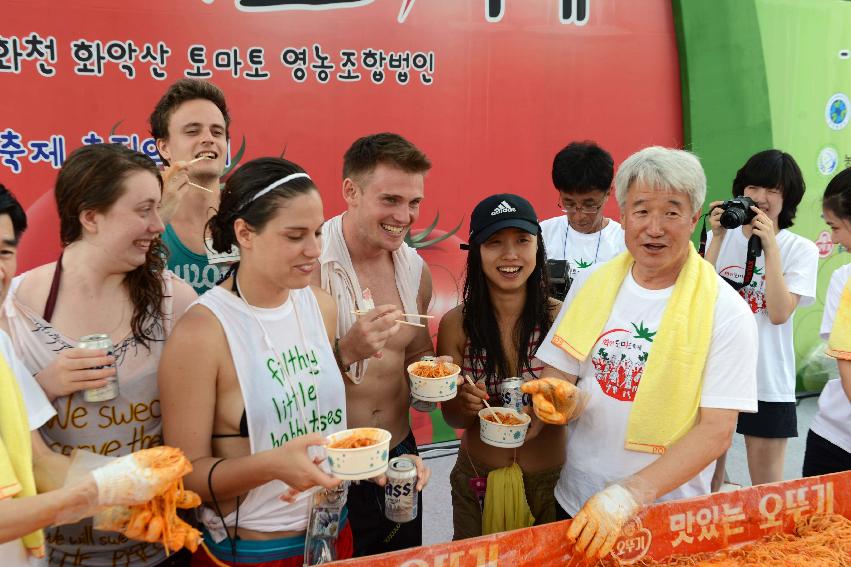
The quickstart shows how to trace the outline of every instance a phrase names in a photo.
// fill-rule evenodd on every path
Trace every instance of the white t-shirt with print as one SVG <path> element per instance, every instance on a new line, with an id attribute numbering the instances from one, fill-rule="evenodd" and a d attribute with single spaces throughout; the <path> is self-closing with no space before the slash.
<path id="1" fill-rule="evenodd" d="M 607 225 L 599 231 L 588 234 L 582 233 L 569 227 L 566 215 L 561 215 L 541 222 L 541 231 L 548 259 L 567 260 L 570 266 L 569 275 L 574 279 L 582 272 L 593 265 L 605 262 L 626 250 L 624 239 L 624 231 L 619 223 L 609 218 Z"/>
<path id="2" fill-rule="evenodd" d="M 765 295 L 765 253 L 756 258 L 754 273 L 750 284 L 739 291 L 755 315 L 758 327 L 760 348 L 757 368 L 759 400 L 769 402 L 795 402 L 796 369 L 793 336 L 793 323 L 794 313 L 782 324 L 776 325 L 771 322 L 766 310 Z M 812 241 L 784 229 L 778 232 L 776 239 L 779 250 L 784 279 L 789 291 L 800 296 L 799 307 L 805 307 L 815 300 L 818 268 L 818 249 Z M 728 230 L 722 242 L 715 266 L 719 274 L 736 282 L 743 282 L 748 240 L 740 229 Z M 713 238 L 711 232 L 708 236 L 707 247 Z"/>
<path id="3" fill-rule="evenodd" d="M 552 338 L 566 310 L 588 277 L 584 273 L 568 293 L 559 316 L 536 354 L 539 359 L 560 370 L 578 377 L 577 386 L 591 397 L 582 414 L 568 426 L 567 454 L 555 492 L 556 499 L 568 514 L 575 516 L 586 500 L 609 483 L 623 479 L 645 468 L 661 456 L 624 449 L 631 406 L 656 332 L 673 289 L 650 290 L 639 286 L 630 273 L 620 288 L 610 316 L 588 358 L 582 363 L 551 343 Z M 735 292 L 719 279 L 719 292 L 715 307 L 711 344 L 705 368 L 700 407 L 756 412 L 757 408 L 756 391 L 756 365 L 757 331 L 753 316 Z M 714 466 L 713 460 L 695 477 L 664 496 L 660 500 L 682 499 L 709 493 Z"/>
<path id="4" fill-rule="evenodd" d="M 55 410 L 34 378 L 16 355 L 9 336 L 0 329 L 0 351 L 16 378 L 27 410 L 30 430 L 35 431 L 55 415 Z M 33 567 L 46 565 L 46 560 L 29 557 L 20 538 L 4 543 L 0 543 L 0 556 L 3 567 Z"/>
<path id="5" fill-rule="evenodd" d="M 851 402 L 846 395 L 841 383 L 841 379 L 832 379 L 826 384 L 819 398 L 818 411 L 811 423 L 811 430 L 828 441 L 847 452 L 851 453 Z M 834 271 L 828 287 L 820 333 L 823 339 L 828 339 L 843 291 L 851 276 L 851 264 L 847 264 Z"/>

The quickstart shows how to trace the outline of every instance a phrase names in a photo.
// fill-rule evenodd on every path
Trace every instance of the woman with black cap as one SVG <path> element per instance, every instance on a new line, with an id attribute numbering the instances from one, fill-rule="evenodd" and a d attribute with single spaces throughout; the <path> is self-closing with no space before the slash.
<path id="1" fill-rule="evenodd" d="M 442 405 L 444 419 L 453 427 L 465 429 L 456 463 L 450 477 L 453 506 L 454 540 L 473 537 L 483 534 L 483 502 L 489 475 L 491 471 L 519 466 L 525 498 L 532 517 L 526 514 L 527 525 L 544 523 L 555 520 L 553 491 L 564 459 L 564 428 L 546 426 L 534 437 L 531 429 L 524 444 L 515 450 L 484 445 L 479 436 L 479 410 L 484 407 L 483 400 L 489 400 L 491 405 L 498 406 L 497 387 L 503 381 L 517 376 L 525 380 L 535 379 L 543 365 L 532 356 L 547 333 L 561 303 L 549 297 L 544 245 L 535 211 L 528 201 L 514 194 L 499 194 L 485 198 L 472 212 L 463 303 L 446 314 L 441 321 L 438 336 L 438 354 L 451 356 L 476 383 L 475 387 L 468 384 L 460 386 L 458 396 Z M 524 527 L 518 524 L 504 529 Z"/>

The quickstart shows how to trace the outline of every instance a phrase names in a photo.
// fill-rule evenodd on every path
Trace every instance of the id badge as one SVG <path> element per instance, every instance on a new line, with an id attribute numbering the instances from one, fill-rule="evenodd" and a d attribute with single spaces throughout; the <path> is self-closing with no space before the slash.
<path id="1" fill-rule="evenodd" d="M 343 482 L 335 489 L 318 489 L 314 491 L 310 500 L 309 517 L 307 531 L 305 536 L 304 567 L 332 562 L 336 560 L 336 545 L 339 534 L 343 508 L 346 502 L 347 494 L 347 483 Z"/>
<path id="2" fill-rule="evenodd" d="M 487 486 L 487 477 L 474 477 L 469 479 L 470 488 L 478 499 L 479 505 L 483 510 Z"/>

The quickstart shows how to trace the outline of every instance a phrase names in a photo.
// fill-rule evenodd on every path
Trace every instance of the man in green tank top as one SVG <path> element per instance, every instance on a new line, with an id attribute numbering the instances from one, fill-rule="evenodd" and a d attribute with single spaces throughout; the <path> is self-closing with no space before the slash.
<path id="1" fill-rule="evenodd" d="M 183 79 L 171 85 L 159 101 L 150 117 L 151 132 L 156 141 L 157 149 L 166 168 L 163 173 L 164 184 L 161 211 L 161 216 L 166 226 L 162 239 L 168 251 L 167 267 L 190 285 L 199 295 L 216 285 L 232 258 L 213 253 L 206 244 L 206 223 L 219 203 L 220 178 L 225 170 L 230 119 L 224 95 L 220 89 L 211 83 L 199 80 Z"/>

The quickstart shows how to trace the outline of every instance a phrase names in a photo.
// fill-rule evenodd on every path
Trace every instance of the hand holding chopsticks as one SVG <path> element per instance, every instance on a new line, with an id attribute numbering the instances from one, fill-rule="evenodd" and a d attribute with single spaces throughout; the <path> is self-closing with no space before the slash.
<path id="1" fill-rule="evenodd" d="M 487 408 L 491 410 L 490 414 L 491 413 L 499 424 L 503 424 L 500 418 L 498 413 L 496 413 L 486 400 L 482 398 L 482 401 Z M 466 375 L 464 375 L 465 380 L 472 386 L 475 388 L 477 387 L 470 377 Z"/>
<path id="2" fill-rule="evenodd" d="M 396 319 L 395 322 L 406 325 L 424 328 L 426 325 L 418 323 L 409 322 L 405 320 L 400 320 Z M 402 313 L 403 316 L 408 317 L 417 317 L 427 319 L 435 318 L 433 317 L 435 316 L 418 314 Z M 352 310 L 351 313 L 359 316 L 364 315 L 369 311 L 359 310 Z"/>

